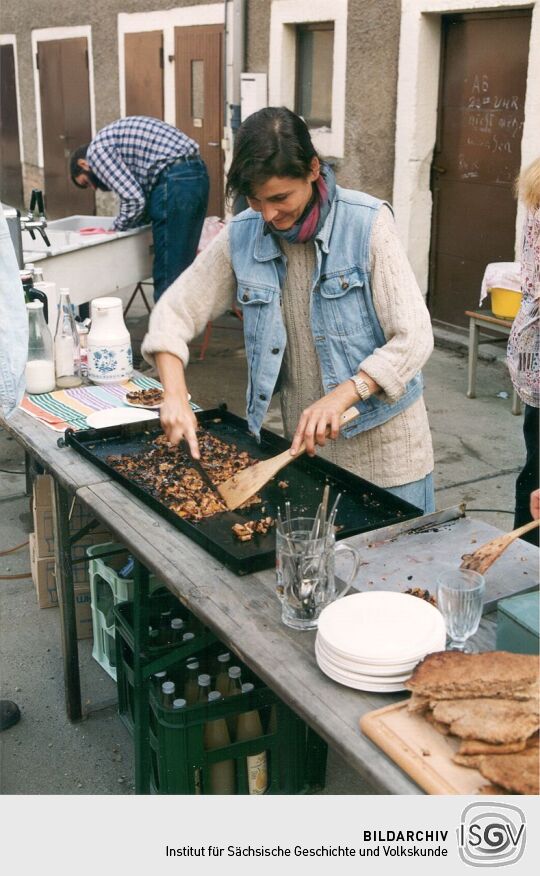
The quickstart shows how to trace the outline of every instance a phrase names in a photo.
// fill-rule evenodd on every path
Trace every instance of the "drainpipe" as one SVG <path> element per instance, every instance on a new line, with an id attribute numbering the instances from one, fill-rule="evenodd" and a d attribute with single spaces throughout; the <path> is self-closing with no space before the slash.
<path id="1" fill-rule="evenodd" d="M 245 64 L 245 37 L 246 5 L 245 0 L 233 0 L 233 56 L 232 71 L 233 75 L 232 92 L 232 102 L 230 107 L 231 115 L 231 128 L 234 139 L 236 133 L 241 123 L 241 73 L 244 72 Z"/>

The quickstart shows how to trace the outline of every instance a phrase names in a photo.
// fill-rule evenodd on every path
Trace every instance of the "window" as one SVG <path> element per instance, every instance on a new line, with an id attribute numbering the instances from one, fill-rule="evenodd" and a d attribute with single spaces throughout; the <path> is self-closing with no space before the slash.
<path id="1" fill-rule="evenodd" d="M 295 111 L 304 118 L 309 128 L 332 128 L 333 57 L 334 53 L 334 21 L 297 25 L 296 58 L 296 88 Z"/>

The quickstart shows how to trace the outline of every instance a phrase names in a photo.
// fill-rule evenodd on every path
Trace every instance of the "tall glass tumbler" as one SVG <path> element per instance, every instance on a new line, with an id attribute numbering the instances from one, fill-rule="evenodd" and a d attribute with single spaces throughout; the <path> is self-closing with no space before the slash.
<path id="1" fill-rule="evenodd" d="M 319 616 L 324 607 L 347 593 L 356 574 L 361 559 L 354 548 L 342 543 L 336 545 L 334 531 L 326 527 L 321 537 L 313 537 L 315 518 L 294 518 L 283 523 L 276 531 L 276 568 L 277 582 L 276 591 L 282 605 L 282 620 L 285 625 L 298 630 L 308 630 L 317 628 Z M 349 576 L 339 591 L 336 586 L 335 563 L 336 554 L 348 553 L 352 562 Z"/>
<path id="2" fill-rule="evenodd" d="M 485 580 L 481 574 L 472 570 L 464 569 L 448 569 L 440 574 L 437 581 L 437 604 L 445 620 L 447 632 L 450 638 L 449 650 L 457 650 L 462 651 L 473 650 L 465 647 L 468 639 L 476 633 L 482 616 L 483 600 L 485 589 Z"/>

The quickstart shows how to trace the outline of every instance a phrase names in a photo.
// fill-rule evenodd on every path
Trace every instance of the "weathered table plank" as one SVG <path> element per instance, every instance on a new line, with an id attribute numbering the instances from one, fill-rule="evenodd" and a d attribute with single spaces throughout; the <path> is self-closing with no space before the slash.
<path id="1" fill-rule="evenodd" d="M 58 446 L 58 439 L 62 437 L 62 433 L 54 431 L 43 423 L 24 412 L 18 410 L 7 420 L 0 418 L 1 425 L 14 436 L 17 441 L 46 471 L 51 472 L 64 488 L 71 492 L 80 487 L 106 480 L 107 476 L 89 462 L 84 459 L 72 449 L 67 447 L 62 448 Z"/>
<path id="2" fill-rule="evenodd" d="M 314 653 L 314 633 L 291 631 L 280 622 L 280 604 L 274 594 L 274 570 L 238 577 L 115 483 L 104 482 L 79 490 L 78 496 L 117 536 L 139 558 L 206 624 L 338 752 L 364 779 L 376 793 L 411 794 L 421 791 L 407 776 L 361 733 L 357 723 L 364 713 L 396 701 L 403 695 L 378 695 L 355 691 L 337 684 L 326 677 L 317 666 Z M 486 624 L 483 636 L 483 647 L 493 647 L 492 625 Z"/>

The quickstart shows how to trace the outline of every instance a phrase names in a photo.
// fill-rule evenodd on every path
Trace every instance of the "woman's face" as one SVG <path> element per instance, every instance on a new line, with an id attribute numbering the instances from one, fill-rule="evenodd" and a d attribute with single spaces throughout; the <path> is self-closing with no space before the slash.
<path id="1" fill-rule="evenodd" d="M 306 178 L 283 177 L 274 176 L 256 188 L 253 196 L 247 198 L 249 204 L 252 209 L 261 213 L 265 222 L 271 224 L 278 230 L 282 231 L 290 229 L 300 217 L 312 196 L 312 183 L 319 177 L 320 167 L 318 159 L 314 158 L 312 162 L 312 170 Z"/>

